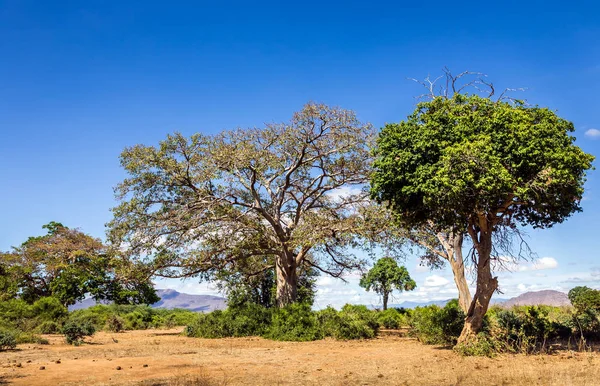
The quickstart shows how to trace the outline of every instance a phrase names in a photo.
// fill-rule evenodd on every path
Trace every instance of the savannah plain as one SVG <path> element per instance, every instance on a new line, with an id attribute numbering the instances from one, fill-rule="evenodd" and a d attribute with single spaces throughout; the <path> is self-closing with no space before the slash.
<path id="1" fill-rule="evenodd" d="M 281 342 L 255 338 L 202 339 L 180 336 L 182 328 L 166 330 L 146 330 L 117 333 L 99 332 L 80 347 L 67 345 L 61 335 L 45 335 L 50 345 L 22 344 L 15 350 L 0 353 L 0 384 L 13 385 L 223 385 L 597 385 L 600 378 L 600 355 L 596 352 L 557 351 L 551 355 L 499 355 L 493 358 L 459 356 L 449 349 L 437 346 L 426 346 L 398 331 L 383 331 L 378 339 L 358 341 L 337 341 L 329 339 L 311 342 Z"/>

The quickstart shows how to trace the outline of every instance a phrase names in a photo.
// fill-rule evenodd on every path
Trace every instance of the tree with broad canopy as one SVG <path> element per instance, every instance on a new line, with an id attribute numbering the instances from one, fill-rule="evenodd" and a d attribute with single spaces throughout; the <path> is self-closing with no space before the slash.
<path id="1" fill-rule="evenodd" d="M 109 240 L 128 258 L 145 262 L 157 276 L 176 278 L 189 277 L 209 277 L 222 270 L 241 271 L 250 276 L 275 268 L 277 287 L 276 297 L 278 306 L 282 307 L 296 300 L 299 268 L 303 266 L 313 267 L 326 274 L 340 278 L 345 270 L 359 268 L 364 263 L 351 251 L 366 244 L 362 236 L 366 227 L 377 225 L 365 222 L 360 208 L 368 205 L 368 193 L 364 188 L 371 170 L 371 148 L 375 135 L 372 125 L 360 122 L 352 111 L 309 102 L 286 123 L 268 124 L 263 128 L 233 130 L 210 136 L 195 134 L 188 138 L 180 134 L 170 135 L 156 147 L 139 145 L 123 150 L 121 164 L 129 175 L 116 189 L 119 205 L 113 209 L 114 218 L 109 224 Z"/>
<path id="2" fill-rule="evenodd" d="M 42 227 L 47 230 L 47 235 L 32 237 L 11 251 L 0 254 L 0 288 L 5 287 L 9 289 L 0 299 L 5 299 L 19 297 L 27 302 L 32 303 L 41 298 L 53 296 L 66 306 L 72 305 L 89 295 L 96 300 L 109 300 L 118 304 L 141 303 L 151 304 L 159 301 L 151 282 L 132 265 L 113 258 L 108 252 L 108 248 L 98 239 L 92 237 L 76 229 L 72 229 L 56 222 L 51 222 Z"/>
<path id="3" fill-rule="evenodd" d="M 382 130 L 377 141 L 376 157 L 372 179 L 372 197 L 388 206 L 407 227 L 429 225 L 440 231 L 447 230 L 468 234 L 474 246 L 472 255 L 477 287 L 466 315 L 465 325 L 458 343 L 472 339 L 480 330 L 492 295 L 498 288 L 498 281 L 492 271 L 492 260 L 498 258 L 492 236 L 504 230 L 528 225 L 537 228 L 547 228 L 562 222 L 572 214 L 579 211 L 586 171 L 592 167 L 593 156 L 585 153 L 574 144 L 574 125 L 547 108 L 526 105 L 518 101 L 493 100 L 489 97 L 456 93 L 450 96 L 435 96 L 432 100 L 419 103 L 413 114 L 399 124 L 387 124 Z"/>

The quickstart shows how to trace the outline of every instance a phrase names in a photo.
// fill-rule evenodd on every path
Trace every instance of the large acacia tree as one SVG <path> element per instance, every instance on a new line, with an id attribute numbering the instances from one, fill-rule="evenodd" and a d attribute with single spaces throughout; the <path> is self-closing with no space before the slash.
<path id="1" fill-rule="evenodd" d="M 586 171 L 590 169 L 593 157 L 574 145 L 573 124 L 546 108 L 525 105 L 517 101 L 493 100 L 489 97 L 456 93 L 450 97 L 438 96 L 429 101 L 419 103 L 414 113 L 398 124 L 388 124 L 382 130 L 378 139 L 372 184 L 373 197 L 389 206 L 401 221 L 409 226 L 433 225 L 438 230 L 450 229 L 456 232 L 468 234 L 474 246 L 473 260 L 476 288 L 466 316 L 465 325 L 459 343 L 469 339 L 479 332 L 492 295 L 498 289 L 498 281 L 492 271 L 492 261 L 496 256 L 493 236 L 507 229 L 528 225 L 538 228 L 546 228 L 563 221 L 574 213 L 579 211 Z"/>
<path id="2" fill-rule="evenodd" d="M 368 182 L 372 159 L 370 146 L 375 135 L 371 125 L 360 122 L 352 111 L 311 103 L 295 114 L 289 122 L 257 128 L 226 131 L 216 135 L 195 134 L 188 138 L 180 134 L 170 135 L 156 147 L 139 145 L 125 149 L 121 156 L 121 164 L 129 175 L 116 189 L 120 203 L 114 210 L 114 218 L 109 224 L 109 238 L 126 256 L 145 261 L 158 277 L 190 277 L 207 275 L 226 269 L 234 271 L 242 269 L 246 275 L 258 274 L 274 267 L 277 281 L 277 304 L 283 306 L 296 300 L 299 268 L 305 264 L 330 275 L 340 277 L 344 270 L 357 268 L 361 262 L 350 251 L 358 245 L 357 233 L 363 222 L 358 209 L 369 195 L 360 189 Z"/>

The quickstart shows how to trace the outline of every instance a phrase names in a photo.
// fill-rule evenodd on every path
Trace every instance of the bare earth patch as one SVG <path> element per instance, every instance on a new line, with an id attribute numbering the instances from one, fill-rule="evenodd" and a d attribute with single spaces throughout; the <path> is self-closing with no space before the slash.
<path id="1" fill-rule="evenodd" d="M 259 338 L 203 339 L 189 338 L 179 335 L 182 329 L 135 331 L 116 334 L 100 332 L 89 340 L 90 344 L 74 347 L 65 344 L 62 336 L 47 336 L 51 345 L 20 345 L 17 350 L 0 353 L 0 385 L 142 385 L 147 386 L 172 385 L 536 385 L 597 385 L 600 378 L 600 354 L 561 352 L 555 355 L 526 356 L 522 355 L 505 355 L 494 358 L 464 358 L 446 349 L 423 345 L 412 339 L 388 335 L 374 340 L 341 342 L 333 340 L 310 342 L 275 342 Z"/>

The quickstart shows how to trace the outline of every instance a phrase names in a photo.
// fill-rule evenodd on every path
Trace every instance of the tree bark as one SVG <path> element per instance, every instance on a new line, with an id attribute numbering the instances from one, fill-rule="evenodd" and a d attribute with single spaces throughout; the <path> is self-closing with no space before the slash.
<path id="1" fill-rule="evenodd" d="M 278 307 L 282 308 L 296 301 L 297 299 L 297 292 L 298 280 L 296 266 L 294 258 L 289 259 L 284 257 L 277 258 L 276 267 L 276 280 L 277 284 L 276 295 L 276 302 Z"/>
<path id="2" fill-rule="evenodd" d="M 387 310 L 387 306 L 388 302 L 389 293 L 385 292 L 383 294 L 383 309 L 384 311 Z"/>
<path id="3" fill-rule="evenodd" d="M 480 228 L 478 235 L 475 230 L 471 229 L 469 231 L 474 243 L 478 257 L 476 266 L 477 270 L 476 291 L 466 315 L 464 327 L 458 340 L 458 344 L 463 344 L 475 339 L 477 334 L 481 331 L 483 324 L 483 319 L 488 309 L 491 298 L 498 286 L 497 278 L 492 276 L 491 267 L 492 237 L 491 227 L 485 226 Z"/>
<path id="4" fill-rule="evenodd" d="M 449 239 L 449 241 L 452 247 L 452 250 L 448 251 L 448 260 L 452 270 L 455 283 L 459 293 L 458 301 L 460 307 L 465 314 L 467 314 L 472 300 L 465 273 L 465 269 L 462 251 L 463 235 L 459 234 Z"/>

